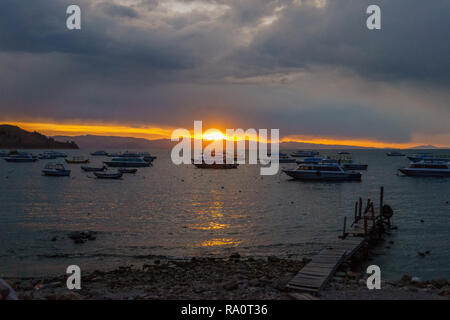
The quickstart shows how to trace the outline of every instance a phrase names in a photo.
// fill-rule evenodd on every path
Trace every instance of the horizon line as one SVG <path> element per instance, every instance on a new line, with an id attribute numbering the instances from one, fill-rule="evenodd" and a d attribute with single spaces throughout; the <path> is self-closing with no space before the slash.
<path id="1" fill-rule="evenodd" d="M 66 124 L 47 122 L 33 122 L 11 121 L 5 121 L 0 124 L 16 126 L 28 131 L 35 131 L 51 137 L 58 136 L 76 137 L 77 136 L 94 136 L 132 138 L 140 138 L 148 141 L 167 140 L 171 141 L 171 136 L 173 129 L 167 127 L 147 126 L 140 127 L 121 125 L 89 124 Z M 411 142 L 405 143 L 383 142 L 366 139 L 330 138 L 319 137 L 313 138 L 296 138 L 291 135 L 280 138 L 280 143 L 299 143 L 312 144 L 326 146 L 336 146 L 362 148 L 391 149 L 408 149 L 426 146 L 445 149 L 450 148 L 449 146 L 436 145 L 428 142 Z M 243 137 L 246 139 L 236 139 L 238 140 L 253 141 L 248 137 Z M 202 140 L 209 141 L 202 136 Z M 222 130 L 214 129 L 220 132 Z M 191 132 L 191 138 L 194 138 Z"/>

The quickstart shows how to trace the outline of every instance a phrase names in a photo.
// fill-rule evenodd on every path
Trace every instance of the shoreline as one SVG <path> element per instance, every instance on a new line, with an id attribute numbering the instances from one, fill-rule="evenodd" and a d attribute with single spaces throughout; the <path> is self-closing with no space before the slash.
<path id="1" fill-rule="evenodd" d="M 50 277 L 5 278 L 21 299 L 76 300 L 96 300 L 115 299 L 124 300 L 211 300 L 219 299 L 228 300 L 292 300 L 323 299 L 327 300 L 382 299 L 404 299 L 421 300 L 450 299 L 450 282 L 446 279 L 423 281 L 406 276 L 397 281 L 382 281 L 381 290 L 367 290 L 366 282 L 367 275 L 346 264 L 338 270 L 326 288 L 317 296 L 313 296 L 285 288 L 288 281 L 310 261 L 306 257 L 301 260 L 291 260 L 271 256 L 264 258 L 241 257 L 237 252 L 228 258 L 193 258 L 188 261 L 163 261 L 155 259 L 140 266 L 131 265 L 119 267 L 110 271 L 96 271 L 82 273 L 81 290 L 68 290 L 66 286 L 66 276 Z"/>

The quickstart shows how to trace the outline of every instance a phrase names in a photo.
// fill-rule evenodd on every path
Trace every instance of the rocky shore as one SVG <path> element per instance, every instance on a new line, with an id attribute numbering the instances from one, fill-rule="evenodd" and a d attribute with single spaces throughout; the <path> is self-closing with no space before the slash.
<path id="1" fill-rule="evenodd" d="M 265 258 L 241 258 L 237 253 L 225 259 L 207 258 L 193 258 L 189 261 L 153 260 L 141 266 L 127 266 L 109 271 L 95 271 L 82 274 L 81 290 L 69 291 L 66 287 L 66 276 L 43 278 L 6 279 L 21 299 L 48 299 L 52 300 L 75 299 L 125 299 L 129 300 L 142 299 L 243 299 L 363 299 L 450 299 L 450 285 L 447 280 L 423 281 L 405 276 L 399 282 L 382 282 L 382 290 L 367 290 L 364 274 L 351 271 L 339 271 L 318 298 L 285 289 L 286 283 L 308 262 L 308 258 L 301 261 L 277 258 L 272 256 Z"/>

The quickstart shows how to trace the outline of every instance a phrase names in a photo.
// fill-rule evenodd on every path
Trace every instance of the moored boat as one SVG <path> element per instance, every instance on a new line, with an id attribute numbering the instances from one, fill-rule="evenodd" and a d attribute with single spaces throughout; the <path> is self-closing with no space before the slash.
<path id="1" fill-rule="evenodd" d="M 108 173 L 94 172 L 94 175 L 99 179 L 118 179 L 122 178 L 122 174 L 123 175 L 121 172 L 113 173 Z"/>
<path id="2" fill-rule="evenodd" d="M 36 162 L 38 159 L 38 157 L 28 153 L 16 152 L 18 153 L 11 154 L 4 158 L 5 161 L 10 162 L 18 162 L 22 163 L 31 162 Z"/>
<path id="3" fill-rule="evenodd" d="M 321 157 L 310 157 L 299 160 L 296 160 L 296 163 L 299 164 L 317 164 L 323 161 L 324 159 Z"/>
<path id="4" fill-rule="evenodd" d="M 422 161 L 410 164 L 409 167 L 399 169 L 400 172 L 408 176 L 427 177 L 450 177 L 450 162 L 439 161 L 433 160 L 422 160 Z"/>
<path id="5" fill-rule="evenodd" d="M 278 162 L 281 163 L 295 163 L 296 161 L 297 160 L 284 153 L 282 153 L 280 152 L 278 156 Z M 274 157 L 273 155 L 272 158 Z"/>
<path id="6" fill-rule="evenodd" d="M 297 150 L 299 151 L 295 151 L 290 154 L 293 157 L 313 157 L 320 154 L 318 153 L 320 152 L 313 150 Z"/>
<path id="7" fill-rule="evenodd" d="M 110 167 L 148 167 L 152 164 L 151 163 L 146 161 L 141 157 L 118 157 L 116 158 L 112 158 L 112 159 L 108 161 L 104 161 L 104 165 L 105 164 Z"/>
<path id="8" fill-rule="evenodd" d="M 53 151 L 44 151 L 43 153 L 38 155 L 39 157 L 39 159 L 50 159 L 63 158 L 67 157 L 67 155 L 61 152 Z"/>
<path id="9" fill-rule="evenodd" d="M 39 159 L 49 159 L 64 158 L 68 156 L 64 153 L 55 151 L 45 151 L 37 156 L 39 156 Z"/>
<path id="10" fill-rule="evenodd" d="M 150 162 L 151 162 L 157 158 L 158 157 L 154 156 L 147 152 L 140 152 L 142 153 L 138 153 L 140 157 L 142 157 L 145 161 Z"/>
<path id="11" fill-rule="evenodd" d="M 196 167 L 202 169 L 234 169 L 238 168 L 239 164 L 238 164 L 233 161 L 233 163 L 227 163 L 226 160 L 227 160 L 225 156 L 224 156 L 222 161 L 218 162 L 216 162 L 212 159 L 206 159 L 203 157 L 200 159 L 194 160 L 196 159 L 192 159 L 192 164 Z"/>
<path id="12" fill-rule="evenodd" d="M 108 153 L 107 152 L 102 150 L 100 150 L 90 153 L 91 156 L 108 156 Z"/>
<path id="13" fill-rule="evenodd" d="M 347 171 L 343 169 L 343 167 L 338 164 L 330 164 L 306 164 L 298 166 L 295 170 L 283 170 L 287 175 L 295 179 L 303 180 L 322 181 L 361 181 L 361 173 L 356 171 Z"/>
<path id="14" fill-rule="evenodd" d="M 208 164 L 204 162 L 199 164 L 194 163 L 194 166 L 201 169 L 234 169 L 238 168 L 238 164 L 233 164 L 221 163 L 223 164 L 217 163 Z"/>
<path id="15" fill-rule="evenodd" d="M 406 155 L 400 152 L 393 151 L 391 152 L 386 153 L 387 156 L 394 157 L 404 156 Z"/>
<path id="16" fill-rule="evenodd" d="M 123 153 L 119 153 L 109 154 L 110 157 L 119 158 L 141 158 L 145 161 L 150 163 L 157 158 L 156 156 L 152 156 L 150 153 L 146 152 L 131 152 L 127 151 Z"/>
<path id="17" fill-rule="evenodd" d="M 413 162 L 419 162 L 423 160 L 439 161 L 450 162 L 450 155 L 435 155 L 431 153 L 418 153 L 420 154 L 415 154 L 408 156 L 408 159 L 412 161 Z"/>
<path id="18" fill-rule="evenodd" d="M 368 164 L 363 164 L 355 162 L 353 159 L 349 158 L 344 158 L 346 159 L 341 159 L 337 162 L 341 164 L 344 170 L 367 170 L 368 166 Z"/>
<path id="19" fill-rule="evenodd" d="M 70 176 L 71 170 L 67 170 L 62 163 L 56 163 L 50 162 L 52 163 L 48 163 L 42 171 L 43 174 L 47 176 L 52 176 L 59 177 L 66 176 Z"/>
<path id="20" fill-rule="evenodd" d="M 90 162 L 90 160 L 89 159 L 82 156 L 75 156 L 70 159 L 65 159 L 65 161 L 69 164 L 85 164 Z"/>
<path id="21" fill-rule="evenodd" d="M 119 168 L 118 171 L 123 174 L 135 174 L 137 171 L 137 169 L 135 168 Z"/>
<path id="22" fill-rule="evenodd" d="M 90 172 L 101 172 L 106 170 L 107 169 L 106 166 L 98 167 L 81 166 L 81 168 L 83 171 Z"/>
<path id="23" fill-rule="evenodd" d="M 38 159 L 43 160 L 52 160 L 57 158 L 53 155 L 48 153 L 38 154 Z"/>

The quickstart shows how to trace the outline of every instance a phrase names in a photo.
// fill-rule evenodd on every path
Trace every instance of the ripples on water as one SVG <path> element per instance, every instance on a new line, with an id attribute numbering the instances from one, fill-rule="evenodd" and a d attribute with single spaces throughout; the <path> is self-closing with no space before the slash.
<path id="1" fill-rule="evenodd" d="M 405 273 L 427 278 L 450 277 L 450 233 L 449 229 L 450 209 L 450 178 L 413 178 L 396 176 L 396 169 L 409 164 L 405 157 L 387 157 L 382 150 L 352 151 L 354 159 L 369 163 L 369 170 L 363 174 L 363 182 L 339 183 L 311 183 L 290 180 L 286 175 L 259 176 L 259 166 L 243 165 L 234 170 L 202 170 L 190 165 L 176 166 L 171 163 L 169 151 L 161 150 L 154 152 L 158 157 L 153 167 L 138 169 L 137 175 L 125 175 L 122 181 L 89 179 L 93 174 L 82 172 L 79 165 L 66 165 L 73 171 L 70 178 L 41 177 L 40 171 L 47 161 L 43 160 L 30 164 L 10 163 L 0 160 L 0 276 L 19 276 L 64 273 L 68 264 L 78 264 L 83 269 L 109 269 L 124 263 L 141 264 L 150 257 L 161 256 L 173 258 L 184 258 L 194 256 L 226 256 L 235 250 L 244 255 L 259 256 L 276 255 L 296 258 L 315 253 L 328 243 L 336 240 L 342 229 L 343 216 L 353 217 L 354 202 L 360 197 L 378 200 L 379 186 L 385 185 L 385 201 L 395 209 L 394 221 L 400 228 L 388 239 L 395 241 L 389 250 L 382 244 L 376 251 L 378 255 L 373 263 L 380 263 L 384 277 L 396 278 Z M 98 231 L 97 240 L 75 245 L 67 236 L 70 231 Z M 104 157 L 91 157 L 91 165 L 100 164 Z M 421 259 L 416 252 L 430 250 L 432 254 Z M 69 151 L 68 154 L 88 154 L 88 151 Z M 296 164 L 281 164 L 282 167 L 292 167 Z M 333 154 L 337 151 L 323 151 L 324 154 Z M 50 241 L 55 235 L 59 240 Z"/>

